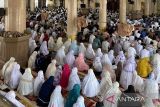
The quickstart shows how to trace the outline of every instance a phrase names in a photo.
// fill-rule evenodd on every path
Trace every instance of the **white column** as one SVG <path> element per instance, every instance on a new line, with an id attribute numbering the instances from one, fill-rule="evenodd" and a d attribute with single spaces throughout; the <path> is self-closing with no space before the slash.
<path id="1" fill-rule="evenodd" d="M 7 10 L 5 18 L 5 31 L 13 31 L 24 32 L 24 31 L 26 28 L 26 0 L 14 0 L 14 3 L 13 0 L 5 0 L 5 8 L 8 8 L 5 10 Z"/>
<path id="2" fill-rule="evenodd" d="M 67 32 L 68 36 L 76 36 L 77 34 L 77 0 L 70 0 L 70 2 L 68 2 L 68 8 L 67 23 Z"/>
<path id="3" fill-rule="evenodd" d="M 100 0 L 100 4 L 99 13 L 99 25 L 101 31 L 102 29 L 102 31 L 106 29 L 107 21 L 107 0 Z"/>
<path id="4" fill-rule="evenodd" d="M 150 7 L 149 9 L 150 5 L 149 7 L 150 3 L 150 0 L 145 0 L 145 15 L 148 16 L 149 16 L 150 12 Z"/>
<path id="5" fill-rule="evenodd" d="M 70 1 L 66 0 L 65 1 L 65 6 L 66 10 L 68 6 L 68 2 Z"/>
<path id="6" fill-rule="evenodd" d="M 126 23 L 126 0 L 120 0 L 120 23 Z"/>
<path id="7" fill-rule="evenodd" d="M 33 11 L 34 11 L 35 7 L 35 0 L 30 0 L 30 10 Z"/>

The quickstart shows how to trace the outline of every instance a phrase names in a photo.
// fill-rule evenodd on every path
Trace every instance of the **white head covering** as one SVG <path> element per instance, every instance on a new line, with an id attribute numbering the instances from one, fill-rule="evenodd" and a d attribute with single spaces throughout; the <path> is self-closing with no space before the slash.
<path id="1" fill-rule="evenodd" d="M 90 59 L 94 59 L 95 55 L 95 53 L 92 47 L 92 44 L 89 44 L 85 54 L 86 58 Z"/>
<path id="2" fill-rule="evenodd" d="M 32 93 L 33 91 L 33 77 L 31 71 L 31 69 L 30 68 L 26 68 L 25 72 L 22 76 L 17 90 L 21 95 L 28 95 Z"/>
<path id="3" fill-rule="evenodd" d="M 69 39 L 64 43 L 65 49 L 66 54 L 69 50 L 71 43 L 71 39 Z"/>
<path id="4" fill-rule="evenodd" d="M 108 56 L 110 60 L 111 63 L 113 63 L 115 59 L 114 55 L 114 51 L 112 50 L 110 50 L 108 54 Z"/>
<path id="5" fill-rule="evenodd" d="M 150 57 L 150 52 L 148 50 L 144 49 L 142 50 L 141 50 L 140 54 L 141 58 Z"/>
<path id="6" fill-rule="evenodd" d="M 41 53 L 45 56 L 49 54 L 48 47 L 47 46 L 47 42 L 45 40 L 40 47 L 40 53 Z"/>
<path id="7" fill-rule="evenodd" d="M 65 62 L 69 65 L 71 66 L 69 67 L 73 67 L 73 65 L 75 61 L 74 51 L 73 50 L 69 50 L 71 51 L 66 55 Z"/>
<path id="8" fill-rule="evenodd" d="M 103 65 L 107 64 L 112 65 L 112 64 L 108 56 L 108 54 L 104 54 L 102 57 L 102 61 L 101 59 L 102 65 Z"/>
<path id="9" fill-rule="evenodd" d="M 79 53 L 81 53 L 85 54 L 86 50 L 86 48 L 83 43 L 80 43 L 79 49 Z"/>
<path id="10" fill-rule="evenodd" d="M 38 74 L 34 81 L 34 96 L 38 96 L 40 90 L 42 85 L 43 84 L 45 80 L 44 79 L 44 75 L 42 70 L 41 69 L 38 73 Z"/>
<path id="11" fill-rule="evenodd" d="M 65 54 L 65 50 L 64 52 L 65 46 L 62 46 L 57 52 L 55 59 L 56 59 L 58 65 L 64 65 L 66 55 Z"/>
<path id="12" fill-rule="evenodd" d="M 9 82 L 9 86 L 13 89 L 17 88 L 18 85 L 20 81 L 20 79 L 22 75 L 20 71 L 20 65 L 19 64 L 15 64 L 12 71 L 11 70 L 11 74 Z"/>
<path id="13" fill-rule="evenodd" d="M 96 37 L 92 34 L 91 36 L 90 34 L 89 43 L 92 44 L 95 38 Z"/>
<path id="14" fill-rule="evenodd" d="M 48 45 L 48 49 L 49 49 L 53 50 L 55 46 L 55 42 L 52 36 L 49 37 Z"/>
<path id="15" fill-rule="evenodd" d="M 61 93 L 61 86 L 57 85 L 59 86 L 56 86 L 56 87 L 52 94 L 50 98 L 50 101 L 48 107 L 64 107 L 64 99 Z"/>
<path id="16" fill-rule="evenodd" d="M 102 67 L 103 69 L 101 62 L 101 58 L 100 57 L 96 57 L 94 61 L 93 60 L 93 65 L 94 69 L 98 72 L 102 72 Z"/>
<path id="17" fill-rule="evenodd" d="M 124 63 L 126 59 L 124 54 L 123 51 L 120 51 L 118 56 L 116 58 L 115 63 L 117 66 L 120 61 L 123 63 Z"/>
<path id="18" fill-rule="evenodd" d="M 40 44 L 44 43 L 43 42 L 44 37 L 44 33 L 42 33 L 39 40 Z"/>
<path id="19" fill-rule="evenodd" d="M 104 52 L 108 52 L 109 45 L 110 45 L 108 41 L 103 41 L 102 44 L 102 49 Z"/>
<path id="20" fill-rule="evenodd" d="M 133 47 L 129 47 L 127 51 L 127 57 L 133 57 L 131 56 L 135 57 L 136 55 L 136 51 Z"/>
<path id="21" fill-rule="evenodd" d="M 54 76 L 56 72 L 56 60 L 52 60 L 50 64 L 48 66 L 46 71 L 45 76 L 47 79 L 51 76 Z"/>
<path id="22" fill-rule="evenodd" d="M 84 101 L 84 97 L 83 96 L 79 96 L 76 103 L 72 106 L 75 107 L 85 107 Z"/>
<path id="23" fill-rule="evenodd" d="M 72 71 L 70 75 L 69 80 L 68 89 L 69 91 L 72 90 L 74 85 L 77 84 L 81 85 L 80 79 L 78 75 L 78 70 L 75 66 L 72 70 Z"/>
<path id="24" fill-rule="evenodd" d="M 96 77 L 95 78 L 95 74 L 94 74 L 92 69 L 90 69 L 89 68 L 88 73 L 84 78 L 82 84 L 82 91 L 83 95 L 85 95 L 87 97 L 94 97 L 99 93 L 100 89 L 100 85 Z"/>
<path id="25" fill-rule="evenodd" d="M 56 51 L 61 48 L 63 44 L 62 37 L 59 37 L 57 40 L 55 48 L 55 52 Z"/>
<path id="26" fill-rule="evenodd" d="M 22 104 L 17 100 L 16 99 L 16 95 L 14 91 L 9 91 L 5 96 L 8 100 L 12 102 L 16 107 L 26 107 Z"/>
<path id="27" fill-rule="evenodd" d="M 30 53 L 31 55 L 37 46 L 36 42 L 34 41 L 36 40 L 33 40 L 30 45 L 29 47 L 30 51 Z"/>
<path id="28" fill-rule="evenodd" d="M 37 51 L 34 51 L 30 57 L 28 61 L 28 67 L 34 69 L 35 68 L 35 64 L 37 53 L 38 55 Z"/>
<path id="29" fill-rule="evenodd" d="M 99 57 L 102 58 L 103 54 L 101 50 L 101 48 L 98 48 L 96 52 L 96 53 L 95 57 Z"/>

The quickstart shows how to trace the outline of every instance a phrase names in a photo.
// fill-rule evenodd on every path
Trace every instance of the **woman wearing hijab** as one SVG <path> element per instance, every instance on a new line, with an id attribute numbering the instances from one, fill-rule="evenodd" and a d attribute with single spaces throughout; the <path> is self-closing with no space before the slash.
<path id="1" fill-rule="evenodd" d="M 63 66 L 65 61 L 65 57 L 66 57 L 64 49 L 65 49 L 65 46 L 62 46 L 57 52 L 55 59 L 56 59 L 57 63 L 57 65 L 62 65 Z"/>
<path id="2" fill-rule="evenodd" d="M 114 51 L 112 50 L 110 50 L 108 54 L 108 56 L 110 60 L 110 61 L 113 65 L 115 59 L 114 55 Z"/>
<path id="3" fill-rule="evenodd" d="M 85 95 L 87 97 L 94 97 L 99 93 L 100 89 L 100 85 L 96 77 L 95 76 L 95 75 L 92 69 L 90 69 L 89 68 L 88 73 L 84 78 L 82 84 L 82 91 L 83 95 Z"/>
<path id="4" fill-rule="evenodd" d="M 74 107 L 85 107 L 84 101 L 84 97 L 83 96 L 79 96 L 76 102 L 73 106 Z"/>
<path id="5" fill-rule="evenodd" d="M 101 58 L 100 57 L 96 57 L 94 61 L 93 62 L 93 66 L 95 70 L 97 73 L 101 73 L 102 71 L 102 67 L 103 69 L 101 62 Z"/>
<path id="6" fill-rule="evenodd" d="M 42 44 L 45 36 L 44 33 L 42 33 L 39 40 L 40 44 Z"/>
<path id="7" fill-rule="evenodd" d="M 49 79 L 44 82 L 39 92 L 38 98 L 37 101 L 37 105 L 43 107 L 47 107 L 49 103 L 50 99 L 50 97 L 55 87 L 53 85 L 54 77 L 52 76 L 50 76 Z"/>
<path id="8" fill-rule="evenodd" d="M 74 51 L 72 50 L 71 49 L 67 55 L 66 54 L 65 63 L 66 63 L 72 68 L 74 65 L 75 60 Z"/>
<path id="9" fill-rule="evenodd" d="M 47 42 L 45 41 L 41 44 L 40 49 L 40 53 L 41 53 L 45 56 L 49 54 L 48 47 L 47 46 Z"/>
<path id="10" fill-rule="evenodd" d="M 74 55 L 78 55 L 78 51 L 79 47 L 78 48 L 77 41 L 75 39 L 71 44 L 70 46 L 70 50 L 73 50 L 74 51 Z"/>
<path id="11" fill-rule="evenodd" d="M 73 107 L 73 104 L 76 103 L 77 100 L 80 95 L 80 85 L 76 84 L 75 84 L 72 90 L 70 91 L 66 100 L 65 106 L 63 107 Z"/>
<path id="12" fill-rule="evenodd" d="M 54 76 L 54 81 L 53 85 L 55 86 L 59 84 L 60 82 L 61 77 L 62 73 L 62 66 L 58 66 L 56 72 Z"/>
<path id="13" fill-rule="evenodd" d="M 35 69 L 35 63 L 37 55 L 38 54 L 37 51 L 34 51 L 30 57 L 29 56 L 28 64 L 28 68 Z"/>
<path id="14" fill-rule="evenodd" d="M 101 65 L 105 65 L 108 64 L 112 66 L 112 64 L 109 58 L 108 54 L 104 54 L 102 57 L 101 63 L 103 64 Z"/>
<path id="15" fill-rule="evenodd" d="M 33 85 L 34 89 L 34 96 L 38 96 L 40 90 L 42 85 L 43 84 L 45 80 L 44 79 L 44 75 L 42 70 L 38 72 L 38 76 L 35 78 L 34 83 L 34 87 Z"/>
<path id="16" fill-rule="evenodd" d="M 25 72 L 22 76 L 20 80 L 20 81 L 17 91 L 22 95 L 28 95 L 33 93 L 33 77 L 31 71 L 31 69 L 30 68 L 26 68 Z"/>
<path id="17" fill-rule="evenodd" d="M 132 85 L 133 75 L 134 71 L 135 73 L 136 67 L 135 57 L 129 57 L 126 62 L 122 71 L 120 79 L 120 83 L 125 90 L 129 88 L 127 87 L 130 85 Z"/>
<path id="18" fill-rule="evenodd" d="M 9 82 L 9 87 L 13 89 L 16 89 L 17 88 L 20 81 L 20 79 L 22 75 L 20 71 L 20 65 L 19 64 L 15 64 L 12 71 L 11 70 L 11 74 Z"/>
<path id="19" fill-rule="evenodd" d="M 64 43 L 65 49 L 65 53 L 68 53 L 71 43 L 71 39 L 69 39 Z"/>
<path id="20" fill-rule="evenodd" d="M 30 45 L 29 48 L 30 56 L 32 54 L 37 47 L 37 45 L 35 41 L 36 40 L 33 40 Z"/>
<path id="21" fill-rule="evenodd" d="M 61 93 L 61 89 L 62 91 L 61 86 L 58 85 L 58 87 L 57 85 L 53 92 L 50 98 L 50 101 L 48 107 L 64 107 L 64 99 Z"/>
<path id="22" fill-rule="evenodd" d="M 107 41 L 103 41 L 102 44 L 102 51 L 106 53 L 108 52 L 108 49 L 110 46 L 109 42 L 106 40 Z"/>
<path id="23" fill-rule="evenodd" d="M 100 38 L 96 37 L 93 41 L 92 46 L 94 50 L 95 48 L 95 50 L 101 47 L 101 43 Z"/>
<path id="24" fill-rule="evenodd" d="M 56 45 L 54 51 L 56 51 L 62 47 L 63 45 L 62 37 L 59 37 L 57 40 Z"/>
<path id="25" fill-rule="evenodd" d="M 71 72 L 69 65 L 67 64 L 66 63 L 63 67 L 62 76 L 61 77 L 60 84 L 62 88 L 67 88 L 69 80 L 70 74 L 70 70 Z"/>
<path id="26" fill-rule="evenodd" d="M 122 67 L 126 59 L 123 51 L 120 51 L 118 55 L 115 60 L 115 65 L 118 65 L 119 62 L 122 62 Z"/>
<path id="27" fill-rule="evenodd" d="M 69 91 L 73 89 L 73 87 L 75 84 L 79 84 L 80 86 L 81 82 L 80 79 L 78 75 L 78 70 L 75 66 L 72 70 L 71 75 L 70 73 L 69 81 L 68 88 L 67 88 Z"/>
<path id="28" fill-rule="evenodd" d="M 99 57 L 102 58 L 103 54 L 101 50 L 101 48 L 98 48 L 96 52 L 95 57 Z"/>
<path id="29" fill-rule="evenodd" d="M 119 88 L 119 84 L 120 83 L 117 82 L 113 83 L 112 87 L 110 87 L 110 88 L 105 94 L 105 96 L 103 100 L 104 107 L 117 107 L 118 103 L 118 100 L 117 99 L 121 96 L 121 92 Z M 113 98 L 112 101 L 107 101 L 109 100 L 106 100 L 110 98 Z"/>
<path id="30" fill-rule="evenodd" d="M 53 59 L 49 65 L 48 66 L 46 71 L 45 76 L 47 79 L 51 76 L 54 76 L 56 72 L 56 60 Z"/>
<path id="31" fill-rule="evenodd" d="M 89 43 L 92 44 L 95 38 L 96 37 L 92 34 L 91 34 L 89 39 Z"/>
<path id="32" fill-rule="evenodd" d="M 26 107 L 16 99 L 16 95 L 14 91 L 9 91 L 9 92 L 5 94 L 5 98 L 6 98 L 11 102 L 17 107 Z"/>
<path id="33" fill-rule="evenodd" d="M 48 44 L 48 48 L 49 50 L 53 50 L 55 46 L 55 42 L 52 36 L 50 36 L 49 39 Z"/>
<path id="34" fill-rule="evenodd" d="M 86 48 L 83 43 L 80 43 L 79 49 L 79 53 L 83 53 L 85 56 Z"/>
<path id="35" fill-rule="evenodd" d="M 85 54 L 86 58 L 92 60 L 95 58 L 95 53 L 92 47 L 92 44 L 88 44 L 88 47 Z"/>
<path id="36" fill-rule="evenodd" d="M 78 69 L 78 71 L 87 71 L 89 68 L 89 66 L 85 63 L 84 56 L 81 52 L 77 58 L 76 57 L 75 64 Z"/>

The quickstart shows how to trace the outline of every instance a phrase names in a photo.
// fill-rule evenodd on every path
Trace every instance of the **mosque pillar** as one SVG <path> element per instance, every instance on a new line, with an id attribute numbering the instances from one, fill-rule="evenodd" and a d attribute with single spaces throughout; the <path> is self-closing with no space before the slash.
<path id="1" fill-rule="evenodd" d="M 145 16 L 149 16 L 150 14 L 150 0 L 145 0 Z"/>
<path id="2" fill-rule="evenodd" d="M 141 5 L 141 0 L 135 0 L 134 2 L 134 6 L 132 14 L 132 18 L 135 19 L 137 19 L 142 18 Z"/>
<path id="3" fill-rule="evenodd" d="M 153 13 L 156 15 L 157 13 L 157 8 L 158 4 L 157 6 L 157 0 L 155 0 Z"/>
<path id="4" fill-rule="evenodd" d="M 68 4 L 68 0 L 65 0 L 65 7 L 67 10 Z"/>
<path id="5" fill-rule="evenodd" d="M 119 7 L 120 11 L 120 17 L 119 15 L 120 19 L 120 23 L 126 23 L 126 0 L 120 0 L 120 9 Z"/>
<path id="6" fill-rule="evenodd" d="M 70 0 L 70 2 L 68 2 L 68 8 L 67 6 L 68 11 L 67 18 L 67 35 L 73 37 L 77 35 L 77 0 Z"/>
<path id="7" fill-rule="evenodd" d="M 30 0 L 30 10 L 33 11 L 34 11 L 35 7 L 35 0 Z"/>
<path id="8" fill-rule="evenodd" d="M 99 3 L 100 1 L 99 15 L 99 26 L 101 31 L 104 31 L 106 29 L 107 25 L 107 0 L 100 0 Z"/>

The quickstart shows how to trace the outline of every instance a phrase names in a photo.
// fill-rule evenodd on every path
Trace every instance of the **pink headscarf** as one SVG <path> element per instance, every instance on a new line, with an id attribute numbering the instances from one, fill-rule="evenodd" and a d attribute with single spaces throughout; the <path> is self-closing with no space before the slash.
<path id="1" fill-rule="evenodd" d="M 68 64 L 65 64 L 63 67 L 62 76 L 61 77 L 60 84 L 62 88 L 67 88 L 69 80 L 70 74 L 70 68 Z"/>
<path id="2" fill-rule="evenodd" d="M 79 71 L 84 71 L 89 69 L 89 66 L 85 63 L 84 58 L 84 56 L 81 52 L 77 58 L 76 57 L 75 64 Z"/>

